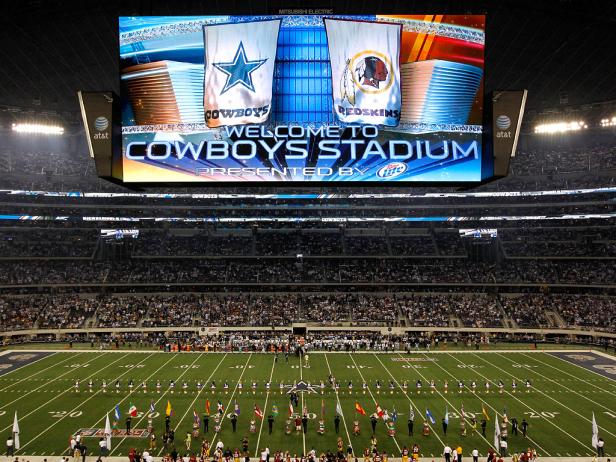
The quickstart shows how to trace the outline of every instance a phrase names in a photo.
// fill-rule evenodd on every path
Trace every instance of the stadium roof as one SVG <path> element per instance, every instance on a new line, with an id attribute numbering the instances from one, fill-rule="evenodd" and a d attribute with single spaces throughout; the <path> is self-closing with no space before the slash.
<path id="1" fill-rule="evenodd" d="M 4 3 L 0 31 L 0 109 L 10 106 L 56 111 L 65 116 L 78 116 L 78 107 L 75 92 L 79 90 L 119 90 L 116 20 L 118 15 L 149 15 L 222 13 L 275 13 L 280 8 L 331 8 L 336 12 L 365 13 L 379 11 L 387 13 L 436 12 L 465 13 L 488 12 L 486 53 L 487 65 L 485 90 L 527 88 L 529 92 L 528 108 L 533 109 L 569 104 L 575 105 L 599 101 L 616 100 L 616 46 L 616 3 L 597 0 L 534 1 L 530 0 L 468 1 L 377 1 L 367 2 L 286 0 L 253 2 L 210 0 L 143 1 L 129 0 L 125 1 L 22 0 Z"/>

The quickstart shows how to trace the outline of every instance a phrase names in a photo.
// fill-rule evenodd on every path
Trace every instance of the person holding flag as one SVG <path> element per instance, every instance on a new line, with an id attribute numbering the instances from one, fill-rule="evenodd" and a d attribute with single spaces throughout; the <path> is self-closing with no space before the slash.
<path id="1" fill-rule="evenodd" d="M 131 402 L 129 406 L 128 414 L 125 420 L 126 426 L 126 431 L 127 435 L 130 435 L 131 433 L 132 418 L 137 416 L 137 410 L 136 406 L 134 406 L 132 402 Z"/>
<path id="2" fill-rule="evenodd" d="M 254 412 L 256 417 L 260 419 L 263 419 L 264 415 L 261 409 L 255 404 L 254 405 Z"/>
<path id="3" fill-rule="evenodd" d="M 153 430 L 153 415 L 155 411 L 154 403 L 152 399 L 149 407 L 148 420 L 147 418 L 148 426 L 148 431 L 152 432 Z"/>
<path id="4" fill-rule="evenodd" d="M 592 437 L 591 439 L 592 445 L 597 451 L 597 457 L 604 457 L 604 443 L 603 439 L 599 437 L 599 431 L 598 426 L 596 422 L 595 416 L 593 411 L 592 416 Z"/>
<path id="5" fill-rule="evenodd" d="M 442 420 L 442 425 L 443 433 L 446 437 L 449 423 L 449 416 L 447 406 L 444 418 Z"/>
<path id="6" fill-rule="evenodd" d="M 495 420 L 495 425 L 493 437 L 493 445 L 496 450 L 499 451 L 501 457 L 505 457 L 506 455 L 506 447 L 502 447 L 501 444 L 500 431 L 498 423 L 498 416 L 496 413 Z"/>
<path id="7" fill-rule="evenodd" d="M 165 413 L 166 416 L 169 417 L 173 416 L 174 412 L 171 405 L 170 401 L 168 400 Z"/>
<path id="8" fill-rule="evenodd" d="M 200 419 L 198 414 L 194 408 L 193 410 L 193 424 L 192 429 L 193 427 L 192 435 L 195 439 L 199 437 L 200 423 Z"/>
<path id="9" fill-rule="evenodd" d="M 116 405 L 114 411 L 113 433 L 113 434 L 117 434 L 119 422 L 121 418 L 121 414 L 120 412 L 119 405 Z"/>
<path id="10" fill-rule="evenodd" d="M 428 420 L 433 425 L 435 424 L 435 420 L 432 414 L 429 410 L 430 409 L 426 408 L 425 415 L 426 419 L 424 419 L 423 426 L 423 430 L 422 432 L 423 436 L 429 436 L 430 434 L 430 425 L 428 424 Z"/>
<path id="11" fill-rule="evenodd" d="M 414 425 L 415 414 L 412 405 L 412 403 L 409 403 L 409 416 L 407 424 L 408 430 L 408 436 L 412 436 L 413 435 Z"/>
<path id="12" fill-rule="evenodd" d="M 237 416 L 241 415 L 240 414 L 240 408 L 239 404 L 236 399 L 234 403 L 234 414 Z"/>
<path id="13" fill-rule="evenodd" d="M 104 434 L 105 442 L 106 442 L 104 451 L 101 450 L 101 456 L 106 456 L 108 455 L 110 450 L 111 450 L 111 438 L 112 432 L 108 413 L 107 412 L 106 417 Z"/>
<path id="14" fill-rule="evenodd" d="M 14 450 L 20 450 L 20 430 L 17 415 L 17 411 L 15 411 L 13 424 L 12 431 L 12 436 L 7 439 L 7 458 L 10 451 L 10 456 L 14 456 Z"/>

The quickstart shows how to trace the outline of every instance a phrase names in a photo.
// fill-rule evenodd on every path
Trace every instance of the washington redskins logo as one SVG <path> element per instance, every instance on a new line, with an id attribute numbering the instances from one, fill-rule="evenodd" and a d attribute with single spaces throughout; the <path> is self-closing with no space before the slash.
<path id="1" fill-rule="evenodd" d="M 374 50 L 365 50 L 358 53 L 351 58 L 347 59 L 341 80 L 341 100 L 347 100 L 351 105 L 355 106 L 356 100 L 356 92 L 359 91 L 366 94 L 378 94 L 387 91 L 392 85 L 394 78 L 394 73 L 391 61 L 387 56 Z"/>

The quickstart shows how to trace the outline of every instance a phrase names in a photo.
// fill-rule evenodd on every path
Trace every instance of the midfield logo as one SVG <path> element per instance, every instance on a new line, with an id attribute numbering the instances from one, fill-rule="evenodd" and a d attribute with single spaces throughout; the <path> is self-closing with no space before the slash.
<path id="1" fill-rule="evenodd" d="M 291 392 L 302 393 L 307 393 L 311 394 L 312 393 L 316 394 L 318 393 L 316 389 L 311 385 L 310 385 L 303 381 L 301 381 L 296 384 L 290 387 L 289 391 L 286 393 L 293 393 Z"/>

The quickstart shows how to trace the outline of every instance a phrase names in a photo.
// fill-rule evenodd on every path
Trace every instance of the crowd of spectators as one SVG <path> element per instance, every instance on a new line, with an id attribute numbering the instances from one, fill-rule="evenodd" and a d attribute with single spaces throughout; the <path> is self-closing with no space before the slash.
<path id="1" fill-rule="evenodd" d="M 162 260 L 136 259 L 126 261 L 56 260 L 0 260 L 0 285 L 10 285 L 13 289 L 26 290 L 26 286 L 34 290 L 36 285 L 70 285 L 76 291 L 80 285 L 123 285 L 133 291 L 134 287 L 193 283 L 198 285 L 269 284 L 311 283 L 396 285 L 403 284 L 422 285 L 441 284 L 464 285 L 476 283 L 495 284 L 555 284 L 610 285 L 616 282 L 616 268 L 611 260 L 546 260 L 536 259 L 506 260 L 500 263 L 476 263 L 463 259 L 408 260 L 404 259 L 338 259 L 332 258 L 301 260 L 257 259 L 231 260 L 209 259 Z"/>
<path id="2" fill-rule="evenodd" d="M 505 319 L 510 319 L 520 328 L 577 327 L 613 331 L 616 324 L 616 298 L 605 296 L 549 294 L 509 294 L 500 296 L 477 293 L 406 293 L 398 294 L 340 293 L 336 294 L 288 293 L 267 294 L 252 293 L 248 294 L 194 294 L 81 296 L 51 295 L 43 296 L 35 295 L 0 298 L 0 324 L 3 330 L 20 330 L 34 328 L 70 328 L 93 327 L 122 328 L 154 327 L 271 326 L 288 326 L 295 322 L 305 322 L 317 325 L 432 327 L 506 327 Z M 557 316 L 547 316 L 551 312 Z"/>

